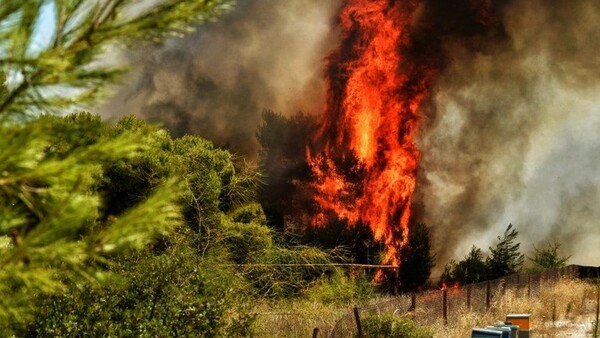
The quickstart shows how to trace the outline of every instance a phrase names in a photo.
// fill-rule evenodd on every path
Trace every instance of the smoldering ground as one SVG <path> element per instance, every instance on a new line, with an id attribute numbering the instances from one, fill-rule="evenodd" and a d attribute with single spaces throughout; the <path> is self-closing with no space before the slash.
<path id="1" fill-rule="evenodd" d="M 430 103 L 426 106 L 420 136 L 421 163 L 415 199 L 419 206 L 418 217 L 432 227 L 438 264 L 443 265 L 450 257 L 463 257 L 473 243 L 486 249 L 510 222 L 517 226 L 525 250 L 548 241 L 559 241 L 563 254 L 573 254 L 571 261 L 581 264 L 599 264 L 596 257 L 600 243 L 600 137 L 600 57 L 600 3 L 594 0 L 514 0 L 487 2 L 497 5 L 503 36 L 482 36 L 468 43 L 448 35 L 438 37 L 446 59 L 440 79 L 434 85 Z M 246 0 L 237 2 L 236 10 L 215 23 L 208 23 L 192 36 L 125 56 L 134 71 L 127 83 L 102 111 L 105 116 L 115 116 L 119 113 L 134 113 L 150 120 L 160 121 L 176 135 L 196 133 L 254 159 L 257 153 L 255 134 L 263 107 L 290 114 L 299 110 L 320 113 L 324 103 L 323 60 L 337 43 L 333 19 L 341 1 L 295 0 Z M 440 5 L 442 14 L 453 6 Z M 439 15 L 439 21 L 454 17 Z"/>

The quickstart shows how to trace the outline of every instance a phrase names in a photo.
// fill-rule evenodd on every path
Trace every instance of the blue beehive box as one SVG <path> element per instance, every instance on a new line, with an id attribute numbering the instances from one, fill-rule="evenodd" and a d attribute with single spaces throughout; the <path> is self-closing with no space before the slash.
<path id="1" fill-rule="evenodd" d="M 502 338 L 502 333 L 504 332 L 487 329 L 477 328 L 472 329 L 472 334 L 471 338 Z"/>
<path id="2" fill-rule="evenodd" d="M 488 329 L 500 332 L 502 333 L 502 338 L 511 338 L 511 332 L 512 332 L 511 328 L 503 326 L 489 326 L 485 328 Z"/>
<path id="3" fill-rule="evenodd" d="M 511 333 L 510 337 L 512 338 L 516 338 L 519 337 L 519 327 L 518 325 L 514 325 L 507 323 L 503 325 L 502 326 L 502 327 L 506 327 L 511 329 Z"/>

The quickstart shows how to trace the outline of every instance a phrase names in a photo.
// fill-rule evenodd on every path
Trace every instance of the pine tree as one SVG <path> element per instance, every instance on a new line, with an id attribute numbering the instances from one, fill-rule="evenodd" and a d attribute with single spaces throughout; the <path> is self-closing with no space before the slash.
<path id="1" fill-rule="evenodd" d="M 43 114 L 64 114 L 72 109 L 95 102 L 102 95 L 107 84 L 113 83 L 123 71 L 107 65 L 100 57 L 111 44 L 151 41 L 188 32 L 198 23 L 214 17 L 228 8 L 228 0 L 166 0 L 156 1 L 114 0 L 4 0 L 0 2 L 0 280 L 0 331 L 7 334 L 8 323 L 27 321 L 37 299 L 63 291 L 70 287 L 81 287 L 84 281 L 102 280 L 112 255 L 130 250 L 143 248 L 157 238 L 165 235 L 183 220 L 176 200 L 180 195 L 180 184 L 166 178 L 135 205 L 116 215 L 105 217 L 101 193 L 95 187 L 105 164 L 133 157 L 147 149 L 146 135 L 135 131 L 124 132 L 117 135 L 109 133 L 98 118 L 89 114 L 82 114 L 60 119 Z"/>
<path id="2" fill-rule="evenodd" d="M 400 256 L 401 261 L 399 274 L 401 287 L 404 290 L 415 291 L 423 287 L 428 280 L 434 263 L 434 257 L 431 251 L 431 242 L 429 229 L 424 223 L 415 223 L 410 225 L 409 229 L 408 244 L 402 250 Z"/>
<path id="3" fill-rule="evenodd" d="M 514 228 L 512 224 L 509 224 L 502 237 L 498 236 L 499 243 L 497 243 L 495 247 L 490 247 L 491 256 L 487 259 L 486 264 L 488 268 L 488 277 L 492 279 L 502 277 L 517 272 L 524 262 L 524 255 L 519 252 L 520 243 L 515 243 L 516 239 L 518 235 L 518 231 Z"/>
<path id="4" fill-rule="evenodd" d="M 110 65 L 101 57 L 109 47 L 117 44 L 128 46 L 136 42 L 149 41 L 156 42 L 165 37 L 179 36 L 192 30 L 196 24 L 211 19 L 227 10 L 231 5 L 229 0 L 168 0 L 150 1 L 128 0 L 2 0 L 0 7 L 0 70 L 8 75 L 9 90 L 0 100 L 0 121 L 21 120 L 49 112 L 64 114 L 68 108 L 78 108 L 97 101 L 104 93 L 106 84 L 116 81 L 124 69 Z"/>
<path id="5" fill-rule="evenodd" d="M 534 271 L 540 271 L 551 268 L 557 268 L 564 267 L 570 256 L 563 257 L 559 255 L 558 251 L 560 247 L 560 243 L 550 243 L 549 241 L 544 249 L 539 249 L 534 246 L 535 253 L 533 257 L 528 257 L 533 264 L 532 269 Z"/>
<path id="6" fill-rule="evenodd" d="M 468 254 L 460 261 L 458 263 L 452 260 L 447 264 L 443 273 L 440 279 L 440 284 L 443 282 L 447 284 L 459 283 L 461 285 L 476 283 L 487 279 L 487 266 L 481 249 L 473 246 Z"/>

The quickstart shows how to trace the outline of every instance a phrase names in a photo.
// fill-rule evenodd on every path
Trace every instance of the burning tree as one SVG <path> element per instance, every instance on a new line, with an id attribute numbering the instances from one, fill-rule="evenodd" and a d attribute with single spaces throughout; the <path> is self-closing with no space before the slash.
<path id="1" fill-rule="evenodd" d="M 313 218 L 313 225 L 323 226 L 332 220 L 341 219 L 353 226 L 360 223 L 367 224 L 376 240 L 385 243 L 385 253 L 381 263 L 400 265 L 402 249 L 408 245 L 413 197 L 415 190 L 420 154 L 416 141 L 424 106 L 439 75 L 447 63 L 442 41 L 448 37 L 468 38 L 487 31 L 496 24 L 493 10 L 496 2 L 488 1 L 464 0 L 453 2 L 430 0 L 397 1 L 381 0 L 347 0 L 340 12 L 339 19 L 342 31 L 341 45 L 328 56 L 326 70 L 327 102 L 313 146 L 306 152 L 314 177 L 315 201 L 320 209 Z"/>

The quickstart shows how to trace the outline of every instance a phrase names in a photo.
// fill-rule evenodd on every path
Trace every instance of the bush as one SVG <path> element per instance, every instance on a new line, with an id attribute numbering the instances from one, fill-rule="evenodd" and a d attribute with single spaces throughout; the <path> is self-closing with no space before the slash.
<path id="1" fill-rule="evenodd" d="M 362 325 L 365 336 L 371 338 L 381 337 L 384 338 L 390 337 L 401 338 L 433 338 L 433 334 L 430 329 L 418 325 L 411 320 L 407 318 L 387 314 L 385 315 L 379 315 L 367 316 L 362 319 Z"/>
<path id="2" fill-rule="evenodd" d="M 250 306 L 249 299 L 244 297 L 243 282 L 232 273 L 221 267 L 214 267 L 212 260 L 199 258 L 194 251 L 183 245 L 178 245 L 167 250 L 159 255 L 133 255 L 114 268 L 113 282 L 99 288 L 90 286 L 48 299 L 36 315 L 37 319 L 24 330 L 23 335 L 46 337 L 86 336 L 141 337 L 193 336 L 212 337 L 220 336 L 235 337 L 243 337 L 251 334 L 250 330 L 254 317 L 249 310 Z"/>
<path id="3" fill-rule="evenodd" d="M 337 269 L 330 271 L 320 279 L 311 287 L 305 291 L 305 295 L 311 300 L 320 303 L 344 305 L 361 303 L 373 297 L 376 293 L 376 289 L 368 277 L 364 273 L 358 276 L 347 276 L 342 269 Z"/>

